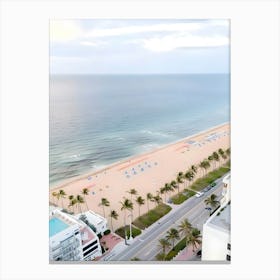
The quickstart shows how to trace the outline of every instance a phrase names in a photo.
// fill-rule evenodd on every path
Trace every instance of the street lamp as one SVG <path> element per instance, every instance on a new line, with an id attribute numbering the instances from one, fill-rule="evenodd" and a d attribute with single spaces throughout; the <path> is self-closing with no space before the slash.
<path id="1" fill-rule="evenodd" d="M 127 216 L 130 217 L 130 238 L 129 238 L 131 241 L 132 237 L 132 213 Z"/>

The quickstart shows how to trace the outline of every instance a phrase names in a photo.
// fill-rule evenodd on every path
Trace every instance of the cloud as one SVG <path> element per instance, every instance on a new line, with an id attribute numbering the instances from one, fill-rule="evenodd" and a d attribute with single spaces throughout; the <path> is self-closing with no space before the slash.
<path id="1" fill-rule="evenodd" d="M 228 37 L 218 36 L 213 36 L 209 37 L 193 35 L 188 35 L 181 36 L 179 35 L 165 36 L 160 38 L 156 37 L 156 38 L 147 39 L 143 40 L 143 47 L 148 50 L 156 52 L 166 52 L 174 50 L 180 48 L 195 48 L 216 47 L 228 45 L 229 41 Z"/>
<path id="2" fill-rule="evenodd" d="M 53 42 L 65 42 L 75 40 L 83 36 L 83 32 L 84 33 L 82 29 L 79 25 L 77 21 L 65 20 L 51 20 L 50 23 L 50 40 Z"/>
<path id="3" fill-rule="evenodd" d="M 177 31 L 175 32 L 186 31 L 193 31 L 198 30 L 202 27 L 200 23 L 196 23 L 190 22 L 192 23 L 182 23 L 162 24 L 138 25 L 124 27 L 112 28 L 98 29 L 94 29 L 90 31 L 85 34 L 85 37 L 109 37 L 113 36 L 132 35 L 140 33 L 153 32 L 172 32 Z"/>
<path id="4" fill-rule="evenodd" d="M 103 41 L 81 41 L 80 44 L 84 46 L 88 46 L 97 47 L 102 45 L 106 45 L 107 43 Z"/>

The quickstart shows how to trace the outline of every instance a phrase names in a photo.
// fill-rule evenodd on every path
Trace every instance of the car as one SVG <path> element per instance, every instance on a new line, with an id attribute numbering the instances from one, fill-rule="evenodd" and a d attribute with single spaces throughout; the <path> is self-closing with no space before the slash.
<path id="1" fill-rule="evenodd" d="M 216 183 L 215 182 L 211 184 L 210 187 L 212 188 L 216 186 Z"/>
<path id="2" fill-rule="evenodd" d="M 197 192 L 195 195 L 195 197 L 200 197 L 205 193 L 201 192 Z"/>

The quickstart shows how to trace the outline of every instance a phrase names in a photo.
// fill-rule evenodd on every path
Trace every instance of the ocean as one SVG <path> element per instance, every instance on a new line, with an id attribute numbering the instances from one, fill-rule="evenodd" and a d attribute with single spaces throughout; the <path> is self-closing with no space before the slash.
<path id="1" fill-rule="evenodd" d="M 230 120 L 230 74 L 173 74 L 171 75 L 54 75 L 50 77 L 50 113 L 49 166 L 50 170 L 49 179 L 51 187 L 73 177 L 102 168 L 109 164 L 153 149 L 188 136 Z"/>

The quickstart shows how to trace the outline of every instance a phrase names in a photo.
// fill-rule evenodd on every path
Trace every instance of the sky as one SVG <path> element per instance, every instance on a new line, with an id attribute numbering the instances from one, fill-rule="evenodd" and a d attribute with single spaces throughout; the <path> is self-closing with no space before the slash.
<path id="1" fill-rule="evenodd" d="M 85 19 L 81 20 L 50 20 L 50 74 L 160 74 L 193 73 L 229 73 L 230 29 L 228 20 L 221 19 L 201 20 L 157 20 L 145 19 L 137 20 L 133 19 L 122 20 Z"/>

